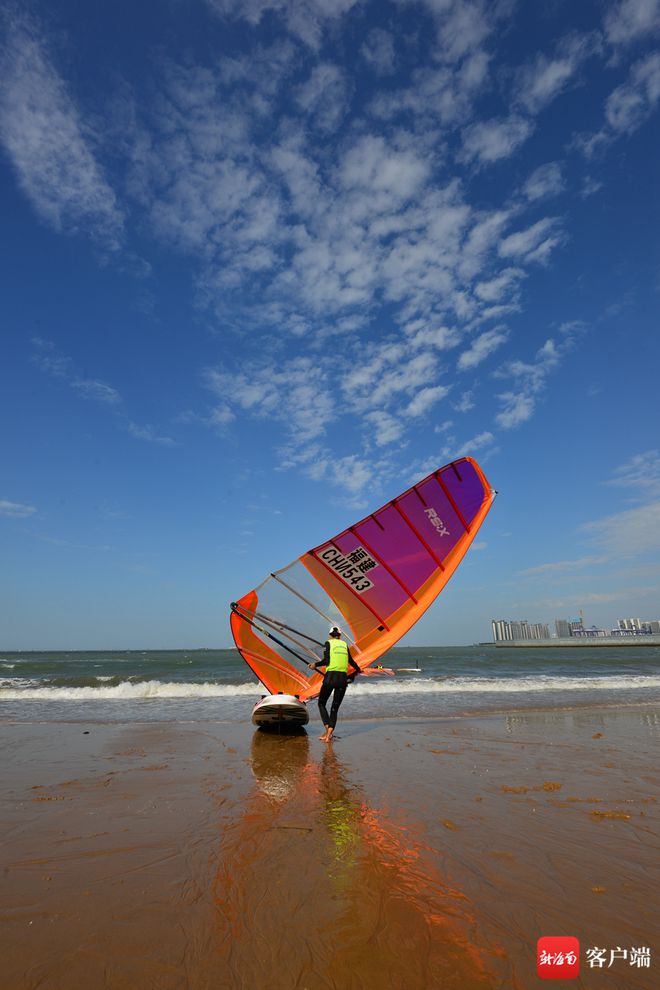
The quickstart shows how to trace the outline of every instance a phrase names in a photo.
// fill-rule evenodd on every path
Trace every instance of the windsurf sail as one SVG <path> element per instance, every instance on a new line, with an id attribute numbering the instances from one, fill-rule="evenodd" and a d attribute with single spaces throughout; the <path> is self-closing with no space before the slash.
<path id="1" fill-rule="evenodd" d="M 408 631 L 434 601 L 458 567 L 490 509 L 495 495 L 477 462 L 467 456 L 441 467 L 371 514 L 307 552 L 288 565 L 272 573 L 258 586 L 232 604 L 231 629 L 238 651 L 270 693 L 294 694 L 304 701 L 319 693 L 322 676 L 309 670 L 307 663 L 321 660 L 330 625 L 338 625 L 361 669 L 370 667 Z"/>

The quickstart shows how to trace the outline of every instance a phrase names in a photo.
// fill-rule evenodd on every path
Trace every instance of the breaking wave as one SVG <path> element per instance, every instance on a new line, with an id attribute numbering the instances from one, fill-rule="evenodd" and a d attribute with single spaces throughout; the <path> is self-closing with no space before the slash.
<path id="1" fill-rule="evenodd" d="M 547 675 L 512 678 L 461 677 L 431 680 L 415 678 L 402 683 L 390 678 L 375 683 L 373 679 L 366 683 L 356 683 L 351 688 L 352 692 L 363 695 L 372 694 L 483 693 L 499 693 L 504 694 L 549 691 L 571 691 L 628 690 L 660 687 L 660 676 L 636 675 L 573 677 Z"/>
<path id="2" fill-rule="evenodd" d="M 138 682 L 124 681 L 113 686 L 87 687 L 46 687 L 0 688 L 0 701 L 49 701 L 114 700 L 118 701 L 148 699 L 208 698 L 247 695 L 254 695 L 259 692 L 260 686 L 255 683 L 229 684 L 177 682 L 162 682 L 154 680 Z"/>
<path id="3" fill-rule="evenodd" d="M 505 678 L 467 677 L 393 679 L 385 678 L 376 682 L 373 678 L 353 684 L 349 690 L 354 696 L 381 695 L 478 694 L 521 694 L 537 692 L 578 691 L 623 691 L 660 688 L 660 676 L 645 675 L 591 676 L 576 677 L 547 675 Z M 34 679 L 0 680 L 0 701 L 115 701 L 161 699 L 196 699 L 227 698 L 263 694 L 266 689 L 256 682 L 231 683 L 195 682 L 177 682 L 153 680 L 122 680 L 117 683 L 117 678 L 98 677 L 90 680 L 95 682 L 77 686 L 55 682 L 48 685 Z"/>

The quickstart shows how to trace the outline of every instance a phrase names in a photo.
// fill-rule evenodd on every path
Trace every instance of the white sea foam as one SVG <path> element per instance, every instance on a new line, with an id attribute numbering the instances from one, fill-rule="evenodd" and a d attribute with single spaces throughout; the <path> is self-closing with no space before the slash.
<path id="1" fill-rule="evenodd" d="M 349 691 L 356 696 L 378 695 L 477 694 L 523 694 L 533 692 L 574 691 L 621 691 L 660 688 L 660 676 L 636 675 L 573 677 L 544 675 L 515 678 L 501 678 L 461 677 L 431 680 L 419 678 L 402 680 L 387 678 L 377 682 L 373 679 L 352 685 Z M 205 699 L 250 696 L 266 692 L 257 682 L 234 684 L 147 681 L 136 683 L 126 680 L 115 686 L 87 687 L 44 687 L 40 681 L 32 679 L 3 681 L 5 686 L 0 687 L 0 701 L 114 701 L 160 699 Z"/>
<path id="2" fill-rule="evenodd" d="M 356 683 L 350 688 L 351 692 L 360 695 L 378 694 L 479 693 L 495 693 L 500 694 L 551 691 L 578 691 L 623 690 L 660 687 L 660 676 L 632 675 L 589 677 L 569 677 L 542 675 L 516 678 L 495 678 L 461 677 L 433 680 L 415 678 L 400 682 L 388 677 L 377 683 L 372 678 L 366 683 Z"/>
<path id="3" fill-rule="evenodd" d="M 135 683 L 126 681 L 111 687 L 25 687 L 19 690 L 0 688 L 0 701 L 81 701 L 94 700 L 115 701 L 150 699 L 205 698 L 253 695 L 264 691 L 257 683 L 230 684 L 150 681 Z"/>

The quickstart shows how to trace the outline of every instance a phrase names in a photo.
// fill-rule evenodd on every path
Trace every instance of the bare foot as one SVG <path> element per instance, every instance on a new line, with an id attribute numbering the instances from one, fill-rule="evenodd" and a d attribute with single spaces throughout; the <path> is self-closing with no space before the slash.
<path id="1" fill-rule="evenodd" d="M 324 741 L 327 743 L 332 742 L 334 730 L 331 728 L 329 728 L 326 734 Z"/>
<path id="2" fill-rule="evenodd" d="M 320 741 L 328 742 L 328 736 L 327 732 L 322 735 L 318 737 Z"/>

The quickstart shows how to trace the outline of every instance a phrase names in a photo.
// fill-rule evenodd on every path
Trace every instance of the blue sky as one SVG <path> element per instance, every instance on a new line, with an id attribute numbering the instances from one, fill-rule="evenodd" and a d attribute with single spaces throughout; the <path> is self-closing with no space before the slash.
<path id="1" fill-rule="evenodd" d="M 0 205 L 3 240 L 0 521 L 0 645 L 3 649 L 228 646 L 227 604 L 270 572 L 375 508 L 435 467 L 467 452 L 477 458 L 500 495 L 473 549 L 438 602 L 409 635 L 406 644 L 461 644 L 490 638 L 490 617 L 548 621 L 584 610 L 587 622 L 610 626 L 618 616 L 660 617 L 659 291 L 658 104 L 660 100 L 660 0 L 360 2 L 356 0 L 197 0 L 102 5 L 62 0 L 57 4 L 3 4 L 0 22 Z"/>

